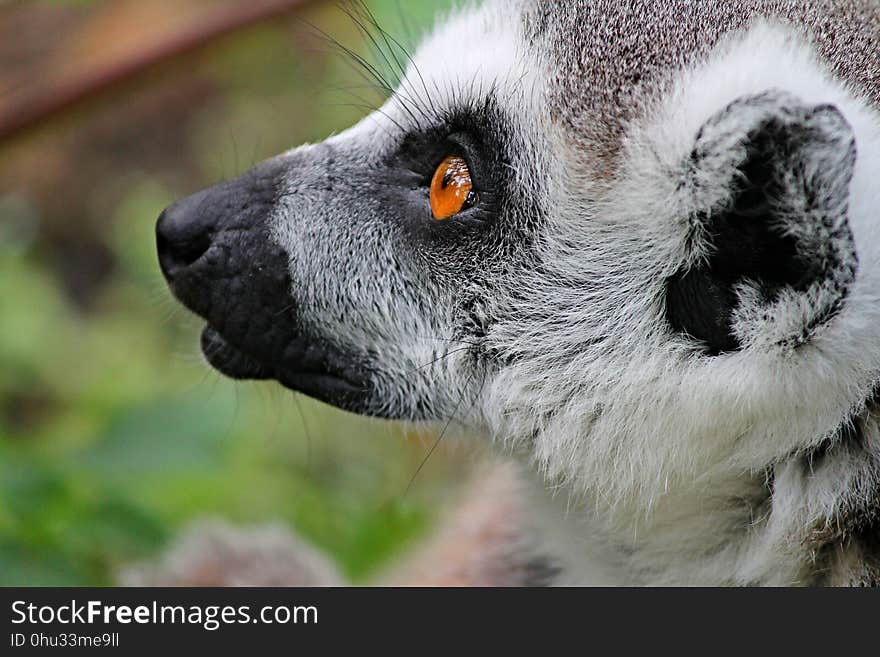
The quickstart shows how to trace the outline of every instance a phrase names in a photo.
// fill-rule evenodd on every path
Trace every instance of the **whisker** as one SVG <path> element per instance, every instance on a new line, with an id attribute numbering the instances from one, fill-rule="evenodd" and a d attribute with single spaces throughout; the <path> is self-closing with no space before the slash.
<path id="1" fill-rule="evenodd" d="M 420 70 L 411 54 L 406 47 L 405 47 L 379 24 L 374 15 L 369 9 L 364 2 L 359 2 L 374 29 L 379 33 L 387 48 L 394 58 L 401 72 L 402 79 L 405 79 L 405 71 L 403 66 L 397 58 L 394 46 L 403 53 L 407 61 L 415 72 L 425 93 L 425 99 L 430 103 L 432 113 L 435 118 L 439 116 L 437 109 L 434 105 L 432 96 L 428 90 L 425 80 Z"/>
<path id="2" fill-rule="evenodd" d="M 454 354 L 459 352 L 468 351 L 472 349 L 472 347 L 468 346 L 467 347 L 463 347 L 446 352 L 441 356 L 429 362 L 404 372 L 406 374 L 410 374 L 437 363 L 445 359 Z"/>
<path id="3" fill-rule="evenodd" d="M 457 344 L 463 344 L 478 348 L 484 346 L 480 342 L 451 338 L 443 338 L 439 337 L 416 334 L 412 336 L 418 339 L 452 343 Z"/>
<path id="4" fill-rule="evenodd" d="M 423 469 L 428 461 L 436 450 L 456 416 L 463 400 L 470 383 L 474 379 L 472 374 L 465 385 L 462 389 L 452 413 L 435 441 L 413 475 L 403 493 L 402 498 L 408 494 L 412 487 L 416 479 Z M 481 396 L 485 382 L 485 375 L 478 392 L 468 410 L 472 409 Z"/>
<path id="5" fill-rule="evenodd" d="M 311 433 L 301 403 L 299 393 L 293 393 L 293 397 L 294 403 L 297 408 L 300 418 L 306 440 L 306 473 L 311 472 L 312 458 L 312 442 Z"/>

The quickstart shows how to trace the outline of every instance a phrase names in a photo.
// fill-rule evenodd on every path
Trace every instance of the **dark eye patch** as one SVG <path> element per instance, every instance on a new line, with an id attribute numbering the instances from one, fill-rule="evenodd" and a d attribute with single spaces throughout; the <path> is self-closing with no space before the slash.
<path id="1" fill-rule="evenodd" d="M 426 220 L 431 218 L 428 197 L 430 183 L 437 168 L 447 156 L 462 157 L 468 165 L 475 193 L 480 201 L 457 217 L 458 221 L 488 221 L 498 214 L 505 187 L 501 135 L 495 122 L 490 120 L 487 112 L 475 112 L 468 110 L 450 115 L 441 124 L 426 130 L 410 132 L 402 141 L 398 149 L 385 161 L 390 171 L 394 171 L 393 179 L 404 180 L 410 189 L 419 189 L 423 193 Z"/>

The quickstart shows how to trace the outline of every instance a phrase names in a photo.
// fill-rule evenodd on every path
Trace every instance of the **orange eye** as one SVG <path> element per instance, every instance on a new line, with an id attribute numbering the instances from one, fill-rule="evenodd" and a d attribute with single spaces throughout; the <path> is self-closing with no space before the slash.
<path id="1" fill-rule="evenodd" d="M 447 156 L 438 167 L 433 177 L 430 188 L 430 202 L 434 218 L 438 220 L 448 219 L 474 204 L 476 199 L 468 166 L 463 158 L 455 156 Z"/>

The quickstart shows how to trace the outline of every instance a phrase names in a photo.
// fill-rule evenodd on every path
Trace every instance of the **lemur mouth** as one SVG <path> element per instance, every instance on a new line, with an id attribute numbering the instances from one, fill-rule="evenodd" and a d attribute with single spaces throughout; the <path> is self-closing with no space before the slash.
<path id="1" fill-rule="evenodd" d="M 204 329 L 201 336 L 201 349 L 209 364 L 227 377 L 238 380 L 275 380 L 285 387 L 349 411 L 367 415 L 377 414 L 367 402 L 371 397 L 371 385 L 365 373 L 351 364 L 351 360 L 329 345 L 319 341 L 296 338 L 289 343 L 279 358 L 270 365 L 233 344 L 209 324 Z"/>
<path id="2" fill-rule="evenodd" d="M 233 379 L 240 380 L 259 380 L 273 378 L 271 369 L 232 345 L 225 339 L 211 325 L 206 325 L 201 335 L 201 349 L 208 363 L 219 372 Z"/>

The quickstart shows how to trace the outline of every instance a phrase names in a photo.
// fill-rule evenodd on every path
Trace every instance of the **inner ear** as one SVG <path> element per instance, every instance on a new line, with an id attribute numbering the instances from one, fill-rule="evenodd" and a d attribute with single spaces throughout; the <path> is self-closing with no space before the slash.
<path id="1" fill-rule="evenodd" d="M 784 93 L 769 93 L 738 100 L 710 120 L 698 134 L 689 169 L 694 181 L 690 189 L 709 183 L 721 183 L 721 198 L 690 218 L 692 233 L 687 239 L 695 248 L 689 262 L 667 280 L 666 313 L 671 328 L 703 343 L 706 352 L 713 355 L 742 349 L 744 331 L 737 321 L 743 314 L 744 290 L 751 304 L 760 303 L 759 314 L 765 321 L 785 312 L 784 300 L 798 294 L 816 296 L 815 314 L 786 329 L 802 339 L 839 310 L 855 275 L 856 255 L 847 219 L 849 187 L 855 160 L 855 142 L 851 128 L 837 108 L 827 105 L 807 107 Z"/>

